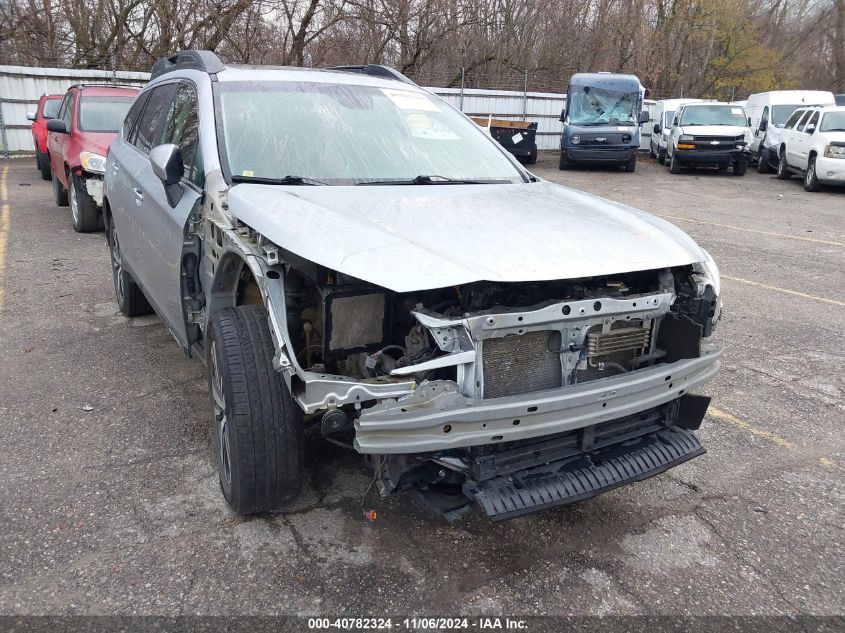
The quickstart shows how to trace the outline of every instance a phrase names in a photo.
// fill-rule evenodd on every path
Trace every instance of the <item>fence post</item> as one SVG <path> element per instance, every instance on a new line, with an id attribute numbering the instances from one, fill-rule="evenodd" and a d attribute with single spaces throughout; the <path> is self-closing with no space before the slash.
<path id="1" fill-rule="evenodd" d="M 3 109 L 3 102 L 4 101 L 0 100 L 0 132 L 2 132 L 2 157 L 6 159 L 10 157 L 5 121 L 4 120 L 2 111 Z"/>
<path id="2" fill-rule="evenodd" d="M 528 69 L 525 69 L 524 74 L 523 99 L 522 117 L 522 121 L 526 121 L 527 115 L 527 98 L 528 76 Z"/>
<path id="3" fill-rule="evenodd" d="M 464 103 L 464 96 L 465 74 L 465 69 L 462 65 L 461 72 L 461 82 L 460 91 L 459 110 L 463 113 Z"/>

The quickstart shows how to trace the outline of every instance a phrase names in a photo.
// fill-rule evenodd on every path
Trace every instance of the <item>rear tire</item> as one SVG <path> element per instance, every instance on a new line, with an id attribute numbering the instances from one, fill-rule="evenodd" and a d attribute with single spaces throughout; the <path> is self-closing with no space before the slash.
<path id="1" fill-rule="evenodd" d="M 97 231 L 99 228 L 100 211 L 95 201 L 84 189 L 80 178 L 73 174 L 69 174 L 68 178 L 69 184 L 69 190 L 68 194 L 72 217 L 72 222 L 74 229 L 78 232 L 85 233 Z"/>
<path id="2" fill-rule="evenodd" d="M 667 157 L 669 161 L 669 169 L 670 173 L 675 174 L 681 174 L 681 167 L 680 163 L 674 153 L 671 157 Z"/>
<path id="3" fill-rule="evenodd" d="M 816 161 L 816 156 L 811 156 L 808 163 L 808 167 L 805 176 L 803 185 L 806 192 L 817 192 L 820 188 L 820 184 L 818 179 L 815 165 Z"/>
<path id="4" fill-rule="evenodd" d="M 69 204 L 67 191 L 58 179 L 55 174 L 52 174 L 52 183 L 55 202 L 58 207 L 65 207 Z"/>
<path id="5" fill-rule="evenodd" d="M 791 172 L 789 171 L 785 156 L 785 150 L 781 150 L 779 156 L 779 160 L 776 175 L 777 180 L 789 180 L 791 177 Z"/>
<path id="6" fill-rule="evenodd" d="M 151 314 L 153 310 L 139 286 L 134 281 L 130 274 L 124 269 L 116 227 L 112 221 L 107 224 L 107 239 L 110 251 L 113 270 L 113 279 L 118 306 L 122 314 L 131 318 Z"/>
<path id="7" fill-rule="evenodd" d="M 212 318 L 207 339 L 209 383 L 214 414 L 211 427 L 216 462 L 221 489 L 228 504 L 238 514 L 245 515 L 280 510 L 298 496 L 302 485 L 304 436 L 301 411 L 292 398 L 280 374 L 271 366 L 274 348 L 263 306 L 248 305 L 217 311 Z"/>
<path id="8" fill-rule="evenodd" d="M 624 171 L 628 173 L 633 173 L 636 168 L 637 157 L 635 153 L 630 160 L 623 166 Z"/>

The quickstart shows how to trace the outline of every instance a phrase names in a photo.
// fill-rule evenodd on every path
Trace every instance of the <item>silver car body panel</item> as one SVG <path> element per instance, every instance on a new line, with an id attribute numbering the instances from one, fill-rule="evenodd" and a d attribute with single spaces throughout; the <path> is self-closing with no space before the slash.
<path id="1" fill-rule="evenodd" d="M 228 190 L 229 211 L 241 221 L 299 257 L 399 293 L 445 287 L 478 281 L 515 282 L 584 278 L 693 264 L 707 259 L 701 248 L 680 229 L 665 221 L 631 207 L 548 182 L 521 184 L 315 187 L 239 184 Z"/>

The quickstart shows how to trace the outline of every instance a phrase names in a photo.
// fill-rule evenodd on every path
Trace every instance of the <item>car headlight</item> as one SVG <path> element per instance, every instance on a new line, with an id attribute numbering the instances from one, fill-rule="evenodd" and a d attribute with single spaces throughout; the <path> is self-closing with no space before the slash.
<path id="1" fill-rule="evenodd" d="M 719 269 L 716 263 L 712 257 L 706 250 L 702 249 L 706 257 L 704 261 L 693 265 L 693 268 L 698 275 L 700 280 L 698 291 L 699 296 L 703 295 L 707 285 L 711 285 L 716 296 L 716 304 L 713 313 L 712 321 L 714 325 L 719 320 L 722 305 L 721 292 L 721 282 Z"/>
<path id="2" fill-rule="evenodd" d="M 681 135 L 680 135 L 678 140 L 681 142 L 690 142 L 694 141 L 694 136 L 685 134 Z"/>
<path id="3" fill-rule="evenodd" d="M 845 145 L 829 145 L 825 147 L 824 157 L 845 159 Z"/>
<path id="4" fill-rule="evenodd" d="M 80 158 L 81 164 L 84 170 L 101 174 L 105 173 L 106 158 L 101 155 L 85 151 L 80 152 Z"/>
<path id="5" fill-rule="evenodd" d="M 572 135 L 570 138 L 572 144 L 579 144 L 581 139 L 580 140 L 580 135 Z"/>

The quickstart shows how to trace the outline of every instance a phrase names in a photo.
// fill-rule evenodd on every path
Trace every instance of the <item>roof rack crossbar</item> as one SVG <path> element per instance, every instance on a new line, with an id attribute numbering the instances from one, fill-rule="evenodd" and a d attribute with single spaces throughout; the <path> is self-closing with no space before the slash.
<path id="1" fill-rule="evenodd" d="M 167 57 L 157 60 L 152 67 L 151 80 L 168 72 L 179 69 L 196 69 L 211 74 L 215 74 L 225 69 L 225 67 L 216 54 L 207 50 L 184 50 Z"/>
<path id="2" fill-rule="evenodd" d="M 368 64 L 364 65 L 357 65 L 328 67 L 327 70 L 331 70 L 364 74 L 375 77 L 390 79 L 400 81 L 411 85 L 418 86 L 415 82 L 404 75 L 397 70 L 386 66 L 373 64 Z"/>

